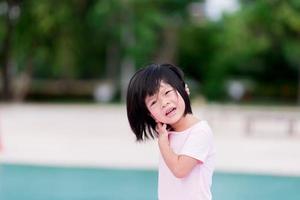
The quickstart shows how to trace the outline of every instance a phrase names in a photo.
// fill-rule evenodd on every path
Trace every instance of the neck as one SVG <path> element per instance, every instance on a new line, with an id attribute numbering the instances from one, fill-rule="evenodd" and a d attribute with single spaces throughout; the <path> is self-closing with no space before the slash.
<path id="1" fill-rule="evenodd" d="M 179 120 L 179 121 L 174 124 L 172 124 L 172 128 L 176 131 L 179 132 L 183 131 L 187 129 L 198 122 L 199 122 L 199 119 L 198 119 L 191 114 L 188 114 L 186 115 Z"/>

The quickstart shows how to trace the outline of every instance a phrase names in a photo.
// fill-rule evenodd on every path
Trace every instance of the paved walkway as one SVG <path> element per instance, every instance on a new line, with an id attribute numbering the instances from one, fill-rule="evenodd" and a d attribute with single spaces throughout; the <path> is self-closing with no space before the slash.
<path id="1" fill-rule="evenodd" d="M 0 140 L 3 146 L 0 156 L 1 163 L 14 163 L 69 166 L 99 167 L 156 169 L 158 160 L 158 149 L 155 140 L 143 143 L 136 143 L 134 137 L 129 128 L 124 105 L 99 105 L 37 104 L 0 104 Z M 214 131 L 218 151 L 217 164 L 217 170 L 222 171 L 244 172 L 283 175 L 293 175 L 300 176 L 300 108 L 276 107 L 247 107 L 212 105 L 206 106 L 196 106 L 193 113 L 200 118 L 208 120 Z M 261 116 L 262 114 L 270 116 L 252 124 L 251 135 L 246 134 L 248 116 Z M 284 120 L 288 116 L 296 120 L 293 125 L 293 136 L 288 135 L 290 127 L 288 121 Z M 284 116 L 279 120 L 278 116 Z"/>

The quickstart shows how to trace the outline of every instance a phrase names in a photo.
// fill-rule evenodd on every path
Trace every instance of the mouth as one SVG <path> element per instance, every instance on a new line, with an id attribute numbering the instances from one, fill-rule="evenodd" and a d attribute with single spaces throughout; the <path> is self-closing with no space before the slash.
<path id="1" fill-rule="evenodd" d="M 174 108 L 170 108 L 166 111 L 165 115 L 167 116 L 171 116 L 176 110 L 176 107 L 172 107 Z"/>

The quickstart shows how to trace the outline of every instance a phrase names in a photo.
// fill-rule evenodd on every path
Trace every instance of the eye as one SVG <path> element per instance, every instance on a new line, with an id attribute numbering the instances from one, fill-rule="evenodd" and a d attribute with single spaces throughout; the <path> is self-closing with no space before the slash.
<path id="1" fill-rule="evenodd" d="M 156 101 L 152 101 L 150 104 L 150 106 L 152 106 L 156 104 Z"/>
<path id="2" fill-rule="evenodd" d="M 165 96 L 166 95 L 173 91 L 174 90 L 169 90 L 165 92 Z"/>

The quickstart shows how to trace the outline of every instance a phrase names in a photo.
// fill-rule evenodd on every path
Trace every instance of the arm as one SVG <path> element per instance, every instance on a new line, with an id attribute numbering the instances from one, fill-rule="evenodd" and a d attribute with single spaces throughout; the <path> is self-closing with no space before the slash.
<path id="1" fill-rule="evenodd" d="M 158 141 L 160 151 L 164 160 L 168 167 L 174 175 L 175 177 L 179 178 L 183 178 L 188 175 L 197 164 L 202 163 L 202 162 L 194 158 L 188 156 L 175 154 L 171 148 L 170 147 L 168 137 L 168 133 L 166 129 L 166 125 L 161 125 L 163 124 L 158 123 L 157 130 L 159 132 L 159 136 Z"/>

